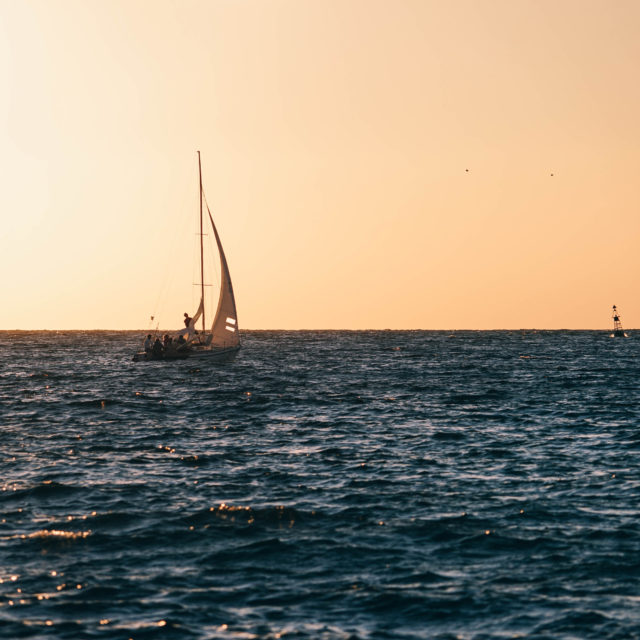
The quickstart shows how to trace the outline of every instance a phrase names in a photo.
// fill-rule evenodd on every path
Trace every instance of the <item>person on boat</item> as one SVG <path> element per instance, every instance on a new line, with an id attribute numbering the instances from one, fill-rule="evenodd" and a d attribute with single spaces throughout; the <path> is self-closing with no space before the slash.
<path id="1" fill-rule="evenodd" d="M 187 345 L 187 341 L 185 339 L 183 335 L 179 335 L 176 342 L 176 346 L 177 350 L 184 350 L 185 346 Z"/>
<path id="2" fill-rule="evenodd" d="M 192 323 L 192 318 L 190 317 L 189 316 L 187 312 L 185 312 L 184 315 L 184 323 L 186 328 L 189 328 L 191 321 Z"/>
<path id="3" fill-rule="evenodd" d="M 172 338 L 167 334 L 165 334 L 163 338 L 163 346 L 165 350 L 166 350 L 172 347 Z"/>
<path id="4" fill-rule="evenodd" d="M 145 353 L 149 354 L 152 350 L 153 344 L 153 342 L 151 334 L 148 334 L 144 342 L 143 346 Z"/>
<path id="5" fill-rule="evenodd" d="M 153 358 L 162 358 L 163 356 L 164 349 L 159 337 L 156 337 L 152 347 L 151 354 Z"/>

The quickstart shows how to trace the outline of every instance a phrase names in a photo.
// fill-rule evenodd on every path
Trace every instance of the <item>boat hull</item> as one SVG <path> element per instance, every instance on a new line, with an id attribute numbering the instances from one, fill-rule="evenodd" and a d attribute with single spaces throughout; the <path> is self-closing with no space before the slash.
<path id="1" fill-rule="evenodd" d="M 141 351 L 134 354 L 133 359 L 134 362 L 149 361 L 164 361 L 183 360 L 189 357 L 189 352 L 185 351 L 181 353 L 174 353 L 168 354 L 156 355 L 142 351 Z"/>
<path id="2" fill-rule="evenodd" d="M 155 356 L 152 354 L 141 351 L 134 354 L 133 359 L 134 362 L 157 362 L 190 359 L 205 359 L 213 361 L 224 362 L 234 360 L 241 347 L 239 346 L 226 348 L 206 347 L 196 347 L 180 353 L 163 354 L 162 356 Z"/>
<path id="3" fill-rule="evenodd" d="M 240 346 L 236 346 L 234 347 L 225 348 L 213 347 L 204 347 L 200 348 L 196 347 L 192 348 L 189 354 L 189 359 L 204 359 L 216 361 L 232 361 L 240 350 Z"/>

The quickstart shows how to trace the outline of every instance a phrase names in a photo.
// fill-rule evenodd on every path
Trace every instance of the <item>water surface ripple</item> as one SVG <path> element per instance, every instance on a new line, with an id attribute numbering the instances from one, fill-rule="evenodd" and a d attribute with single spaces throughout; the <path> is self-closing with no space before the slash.
<path id="1" fill-rule="evenodd" d="M 344 639 L 637 638 L 640 630 L 640 499 L 639 340 L 610 338 L 605 332 L 371 332 L 245 332 L 243 349 L 234 363 L 213 365 L 194 361 L 132 363 L 140 335 L 128 332 L 0 332 L 0 638 L 131 639 L 303 638 Z"/>

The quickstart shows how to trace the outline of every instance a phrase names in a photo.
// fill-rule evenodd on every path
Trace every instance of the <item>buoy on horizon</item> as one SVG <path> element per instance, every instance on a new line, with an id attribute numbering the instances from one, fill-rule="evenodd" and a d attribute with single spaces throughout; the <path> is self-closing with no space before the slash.
<path id="1" fill-rule="evenodd" d="M 614 322 L 614 328 L 611 337 L 628 337 L 624 331 L 621 322 L 620 316 L 617 310 L 616 305 L 613 305 L 612 317 Z"/>

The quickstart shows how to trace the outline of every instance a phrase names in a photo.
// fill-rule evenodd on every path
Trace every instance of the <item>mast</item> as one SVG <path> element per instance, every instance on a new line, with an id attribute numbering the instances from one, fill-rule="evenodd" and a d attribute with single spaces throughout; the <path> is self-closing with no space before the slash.
<path id="1" fill-rule="evenodd" d="M 198 151 L 199 177 L 199 187 L 200 209 L 200 250 L 201 284 L 202 315 L 202 322 L 203 334 L 206 333 L 204 296 L 204 269 L 203 246 L 203 213 L 202 190 L 202 179 L 201 168 L 200 151 Z"/>

